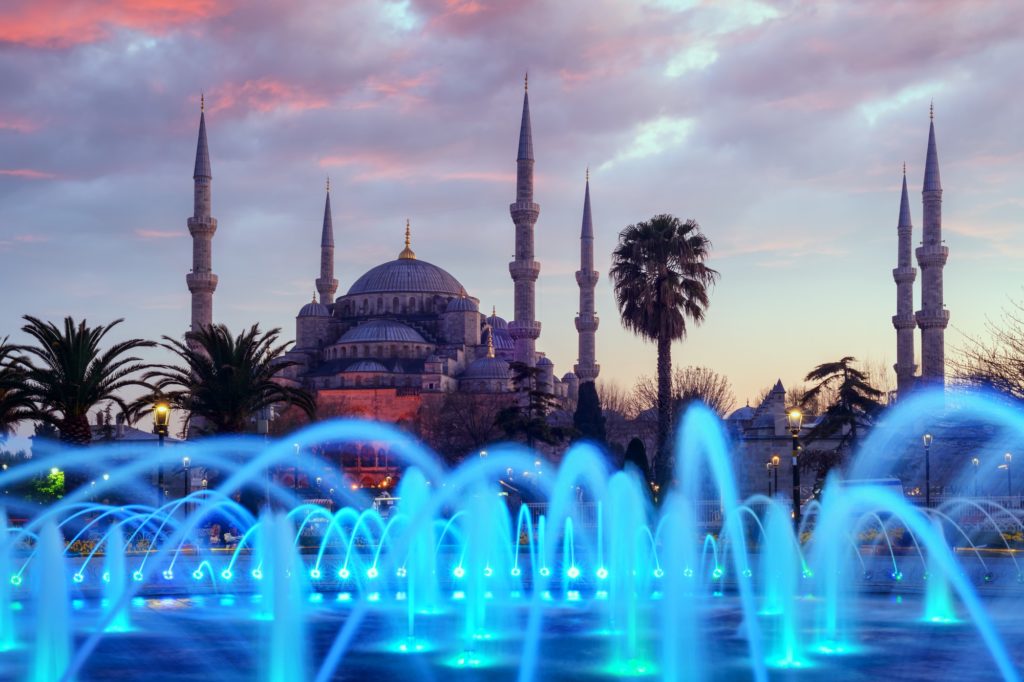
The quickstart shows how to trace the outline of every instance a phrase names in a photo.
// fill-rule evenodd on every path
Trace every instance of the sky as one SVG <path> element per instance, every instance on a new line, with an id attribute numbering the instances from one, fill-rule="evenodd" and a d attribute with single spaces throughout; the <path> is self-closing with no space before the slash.
<path id="1" fill-rule="evenodd" d="M 944 192 L 945 300 L 951 315 L 946 356 L 1020 297 L 1024 262 L 1024 102 L 1018 70 L 1024 61 L 1024 2 L 862 0 L 856 2 L 608 0 L 321 0 L 304 2 L 220 0 L 6 0 L 0 5 L 0 334 L 22 342 L 21 315 L 86 318 L 94 325 L 125 317 L 113 338 L 181 336 L 191 317 L 184 277 L 192 262 L 188 231 L 200 93 L 204 91 L 213 173 L 215 320 L 236 329 L 258 322 L 294 339 L 296 313 L 311 297 L 318 271 L 325 177 L 331 176 L 339 295 L 370 267 L 397 257 L 408 217 L 417 256 L 450 271 L 486 309 L 510 317 L 515 161 L 524 72 L 528 73 L 536 164 L 538 315 L 543 327 L 538 344 L 563 374 L 576 361 L 579 239 L 585 171 L 589 165 L 594 218 L 601 378 L 626 386 L 655 371 L 655 347 L 621 328 L 607 271 L 619 230 L 662 212 L 697 220 L 714 245 L 709 264 L 721 273 L 705 322 L 672 348 L 675 364 L 708 366 L 730 378 L 740 405 L 779 378 L 793 386 L 812 366 L 847 355 L 890 369 L 895 359 L 895 264 L 901 166 L 906 162 L 917 244 L 921 234 L 921 184 L 932 100 Z"/>

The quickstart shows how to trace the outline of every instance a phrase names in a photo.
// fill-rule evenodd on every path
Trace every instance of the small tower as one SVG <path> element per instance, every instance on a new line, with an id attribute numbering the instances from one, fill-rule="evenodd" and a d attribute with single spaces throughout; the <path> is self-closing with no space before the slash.
<path id="1" fill-rule="evenodd" d="M 326 195 L 322 230 L 321 245 L 320 274 L 315 283 L 322 304 L 329 305 L 333 304 L 338 285 L 338 280 L 334 278 L 334 237 L 330 196 L 330 182 L 329 177 L 326 182 Z"/>
<path id="2" fill-rule="evenodd" d="M 594 239 L 592 221 L 588 170 L 586 176 L 581 236 L 581 253 L 580 270 L 575 273 L 580 292 L 579 312 L 574 321 L 578 332 L 578 361 L 573 370 L 580 383 L 594 381 L 598 375 L 600 367 L 596 363 L 596 346 L 595 339 L 599 321 L 595 313 L 595 288 L 600 275 L 594 268 Z"/>
<path id="3" fill-rule="evenodd" d="M 914 332 L 916 324 L 913 312 L 913 284 L 916 278 L 916 270 L 912 265 L 912 224 L 907 185 L 906 168 L 904 163 L 902 188 L 898 224 L 898 259 L 897 266 L 892 272 L 897 288 L 896 314 L 891 318 L 897 337 L 897 360 L 894 367 L 897 377 L 897 397 L 904 398 L 913 387 L 917 367 L 915 361 Z"/>
<path id="4" fill-rule="evenodd" d="M 197 331 L 212 324 L 213 295 L 218 283 L 218 278 L 212 271 L 212 238 L 217 228 L 217 220 L 211 216 L 211 187 L 212 177 L 205 121 L 205 98 L 201 96 L 201 110 L 197 148 L 194 172 L 194 207 L 193 216 L 186 221 L 193 241 L 193 261 L 192 270 L 186 276 L 186 282 L 191 295 L 191 331 Z"/>
<path id="5" fill-rule="evenodd" d="M 508 325 L 509 332 L 515 343 L 515 360 L 533 367 L 536 363 L 536 341 L 540 334 L 542 324 L 535 319 L 535 286 L 540 270 L 540 263 L 534 260 L 534 227 L 539 215 L 539 205 L 533 202 L 533 176 L 534 160 L 528 94 L 528 80 L 524 80 L 524 97 L 517 160 L 517 174 L 516 201 L 510 205 L 510 213 L 515 226 L 515 259 L 509 263 L 509 271 L 514 284 L 514 318 Z"/>
<path id="6" fill-rule="evenodd" d="M 942 193 L 932 108 L 930 115 L 930 124 L 922 195 L 923 203 L 923 243 L 915 251 L 922 275 L 921 308 L 916 314 L 917 325 L 921 329 L 922 347 L 921 379 L 923 384 L 943 386 L 945 377 L 944 332 L 949 320 L 949 312 L 943 306 L 943 270 L 948 258 L 948 248 L 943 244 L 941 232 L 942 216 Z"/>

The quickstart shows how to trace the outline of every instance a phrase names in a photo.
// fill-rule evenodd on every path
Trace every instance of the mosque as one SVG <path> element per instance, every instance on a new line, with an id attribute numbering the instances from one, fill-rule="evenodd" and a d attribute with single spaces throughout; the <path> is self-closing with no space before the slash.
<path id="1" fill-rule="evenodd" d="M 576 398 L 580 381 L 594 381 L 600 369 L 595 360 L 595 333 L 599 323 L 594 308 L 594 291 L 599 277 L 593 266 L 593 233 L 588 176 L 585 185 L 581 240 L 581 265 L 576 277 L 580 291 L 580 311 L 575 320 L 579 341 L 579 360 L 573 369 L 557 377 L 553 362 L 536 347 L 542 324 L 536 320 L 536 284 L 542 265 L 535 259 L 534 228 L 541 208 L 534 201 L 534 157 L 528 91 L 526 82 L 519 135 L 515 197 L 509 208 L 514 228 L 515 259 L 508 264 L 514 292 L 513 318 L 506 321 L 493 308 L 489 317 L 480 311 L 480 302 L 448 270 L 418 258 L 412 247 L 410 224 L 406 224 L 405 245 L 395 259 L 372 267 L 354 280 L 340 297 L 334 270 L 335 239 L 328 182 L 320 246 L 320 269 L 312 301 L 303 305 L 297 314 L 295 344 L 285 357 L 296 364 L 285 370 L 284 379 L 315 394 L 321 415 L 355 414 L 395 423 L 412 423 L 424 401 L 454 392 L 514 396 L 513 361 L 536 368 L 540 387 L 566 404 Z M 194 214 L 187 222 L 193 241 L 193 267 L 186 279 L 192 298 L 192 330 L 213 323 L 213 296 L 218 278 L 212 271 L 211 244 L 218 223 L 210 214 L 212 177 L 204 111 L 202 104 L 194 177 Z"/>

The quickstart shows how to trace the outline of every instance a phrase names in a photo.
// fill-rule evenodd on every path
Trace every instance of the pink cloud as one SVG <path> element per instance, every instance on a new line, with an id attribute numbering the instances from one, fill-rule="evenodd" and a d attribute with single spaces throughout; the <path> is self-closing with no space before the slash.
<path id="1" fill-rule="evenodd" d="M 213 0 L 15 0 L 5 4 L 6 9 L 0 11 L 0 43 L 13 43 L 31 47 L 61 49 L 100 41 L 108 37 L 113 29 L 124 28 L 160 35 L 175 28 L 223 13 L 227 10 L 227 3 Z"/>
<path id="2" fill-rule="evenodd" d="M 26 234 L 14 236 L 14 241 L 21 243 L 42 243 L 51 241 L 49 237 L 40 235 Z"/>
<path id="3" fill-rule="evenodd" d="M 185 236 L 185 232 L 178 230 L 157 230 L 151 229 L 139 228 L 134 230 L 135 235 L 139 238 L 148 240 L 157 239 L 164 239 L 177 238 Z"/>
<path id="4" fill-rule="evenodd" d="M 14 118 L 0 118 L 0 130 L 11 130 L 16 132 L 25 133 L 33 132 L 41 127 L 38 122 L 26 119 Z"/>
<path id="5" fill-rule="evenodd" d="M 329 99 L 300 86 L 271 78 L 261 78 L 238 83 L 226 83 L 213 90 L 206 98 L 208 111 L 215 112 L 238 108 L 266 112 L 282 109 L 294 112 L 328 107 Z"/>
<path id="6" fill-rule="evenodd" d="M 0 169 L 0 175 L 10 176 L 36 180 L 45 179 L 52 179 L 58 177 L 54 174 L 32 169 Z"/>

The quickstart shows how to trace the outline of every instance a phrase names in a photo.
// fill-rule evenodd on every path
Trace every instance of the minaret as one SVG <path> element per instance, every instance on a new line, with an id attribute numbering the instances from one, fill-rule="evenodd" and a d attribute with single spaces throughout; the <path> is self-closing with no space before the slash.
<path id="1" fill-rule="evenodd" d="M 330 197 L 330 181 L 328 177 L 326 184 L 326 196 L 322 231 L 321 248 L 320 275 L 315 282 L 317 291 L 320 297 L 320 301 L 325 305 L 333 304 L 338 285 L 338 280 L 334 278 L 334 236 L 332 220 Z"/>
<path id="2" fill-rule="evenodd" d="M 923 244 L 915 250 L 922 275 L 922 294 L 921 309 L 915 315 L 922 337 L 922 348 L 921 378 L 924 385 L 944 385 L 944 332 L 949 320 L 949 311 L 945 310 L 943 303 L 943 269 L 948 257 L 948 248 L 942 243 L 941 228 L 942 218 L 941 214 L 942 194 L 935 136 L 933 108 L 930 113 L 930 125 L 922 195 L 923 199 Z"/>
<path id="3" fill-rule="evenodd" d="M 509 263 L 509 269 L 514 285 L 514 318 L 508 324 L 509 332 L 515 343 L 514 357 L 516 361 L 532 366 L 536 364 L 535 344 L 541 330 L 541 324 L 535 318 L 535 285 L 541 266 L 534 258 L 534 227 L 539 214 L 539 206 L 533 202 L 533 173 L 534 161 L 528 95 L 528 80 L 524 79 L 524 95 L 517 161 L 517 176 L 516 199 L 510 206 L 510 213 L 515 225 L 515 260 Z"/>
<path id="4" fill-rule="evenodd" d="M 894 366 L 897 377 L 897 398 L 905 398 L 913 387 L 916 370 L 914 340 L 914 330 L 916 326 L 913 311 L 913 284 L 916 278 L 916 270 L 912 265 L 912 226 L 906 176 L 906 167 L 904 163 L 902 189 L 898 225 L 898 258 L 897 267 L 892 271 L 894 280 L 897 286 L 897 309 L 892 321 L 897 337 L 897 360 Z"/>
<path id="5" fill-rule="evenodd" d="M 201 95 L 201 111 L 194 174 L 194 207 L 193 216 L 188 219 L 187 224 L 193 240 L 193 261 L 192 270 L 186 276 L 186 282 L 192 297 L 191 330 L 196 331 L 213 323 L 213 295 L 219 279 L 212 271 L 212 238 L 217 228 L 217 220 L 211 216 L 211 184 L 212 178 L 205 121 L 205 99 Z"/>
<path id="6" fill-rule="evenodd" d="M 600 274 L 594 270 L 593 244 L 594 239 L 591 212 L 588 168 L 586 176 L 585 192 L 581 233 L 581 269 L 575 273 L 580 292 L 579 312 L 574 321 L 578 332 L 578 362 L 573 369 L 581 383 L 595 380 L 599 373 L 600 366 L 595 363 L 595 333 L 600 322 L 595 313 L 595 289 Z"/>

